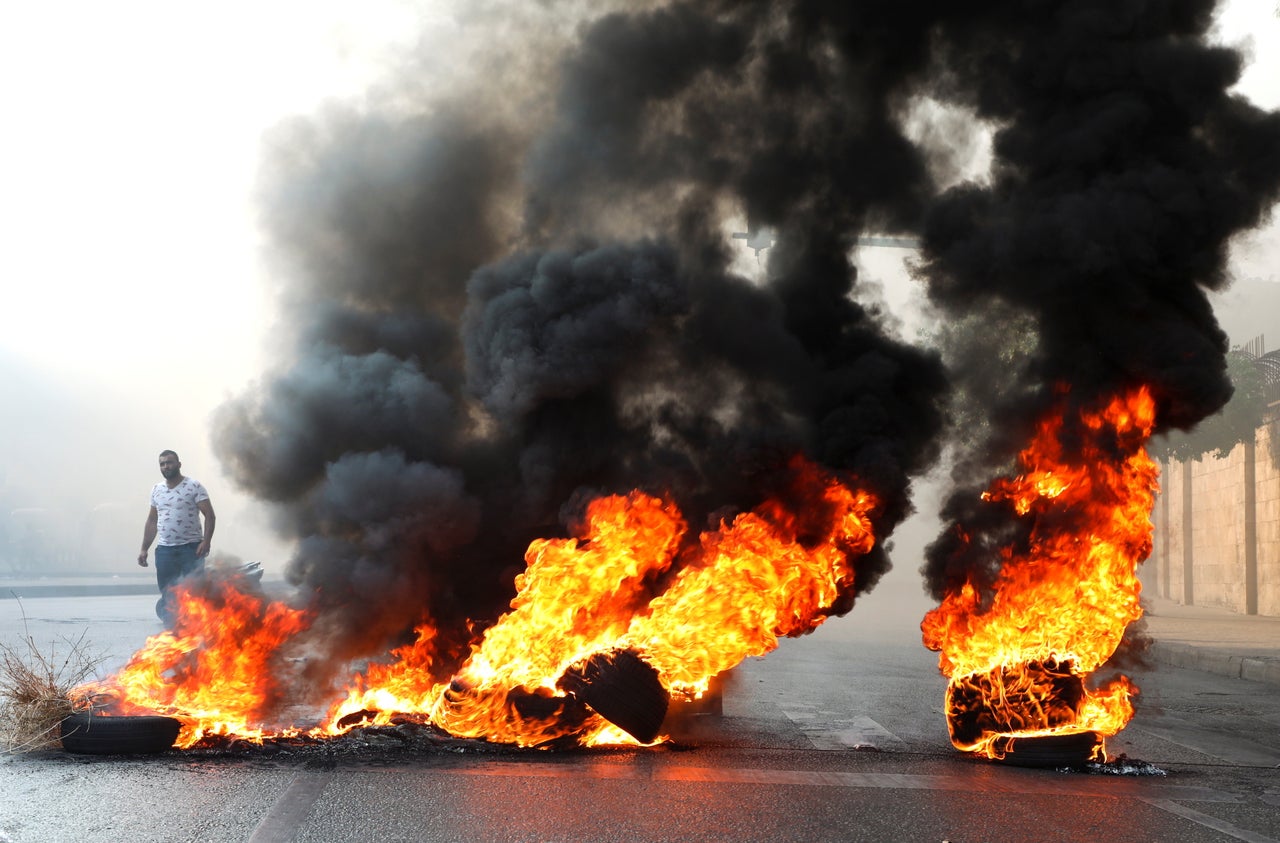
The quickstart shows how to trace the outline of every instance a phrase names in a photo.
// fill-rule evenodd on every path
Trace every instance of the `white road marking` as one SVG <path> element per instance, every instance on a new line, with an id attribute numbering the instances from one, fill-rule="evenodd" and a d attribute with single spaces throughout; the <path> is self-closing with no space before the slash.
<path id="1" fill-rule="evenodd" d="M 832 750 L 852 748 L 869 749 L 905 749 L 907 744 L 872 718 L 861 714 L 851 719 L 838 717 L 830 712 L 819 712 L 810 706 L 783 706 L 782 710 L 800 729 L 816 750 Z"/>
<path id="2" fill-rule="evenodd" d="M 1167 799 L 1153 799 L 1140 797 L 1140 800 L 1155 807 L 1247 843 L 1280 843 L 1277 839 L 1239 828 L 1231 823 L 1186 807 Z"/>
<path id="3" fill-rule="evenodd" d="M 333 772 L 301 771 L 295 777 L 254 830 L 246 843 L 289 843 L 294 840 L 300 827 L 311 812 L 312 807 L 333 778 Z"/>

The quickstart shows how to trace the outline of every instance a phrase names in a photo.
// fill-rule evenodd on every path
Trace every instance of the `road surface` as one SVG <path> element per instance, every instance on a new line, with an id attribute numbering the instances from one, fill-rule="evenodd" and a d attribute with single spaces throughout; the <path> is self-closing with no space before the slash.
<path id="1" fill-rule="evenodd" d="M 966 757 L 950 748 L 941 709 L 945 683 L 919 639 L 917 624 L 928 604 L 911 587 L 890 587 L 874 592 L 850 614 L 737 669 L 724 690 L 722 715 L 697 714 L 672 723 L 676 743 L 649 749 L 557 752 L 509 750 L 465 741 L 414 742 L 391 730 L 326 746 L 239 747 L 126 758 L 71 755 L 62 751 L 0 756 L 0 843 L 75 841 L 453 841 L 1019 841 L 1135 840 L 1276 843 L 1280 838 L 1280 697 L 1272 686 L 1172 667 L 1132 674 L 1143 690 L 1138 716 L 1109 746 L 1112 756 L 1125 755 L 1131 775 L 1102 775 L 1014 767 Z M 15 642 L 28 634 L 39 645 L 84 635 L 111 664 L 121 664 L 158 626 L 149 596 L 38 599 L 0 602 L 0 641 Z"/>

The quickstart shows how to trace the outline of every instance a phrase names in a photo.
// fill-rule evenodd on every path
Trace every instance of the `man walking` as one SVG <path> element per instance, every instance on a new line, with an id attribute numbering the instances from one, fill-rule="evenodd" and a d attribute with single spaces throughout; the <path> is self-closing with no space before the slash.
<path id="1" fill-rule="evenodd" d="M 157 581 L 161 594 L 156 608 L 158 616 L 168 624 L 173 621 L 172 587 L 178 580 L 203 568 L 205 558 L 209 552 L 216 521 L 208 493 L 199 481 L 181 474 L 181 463 L 177 454 L 170 449 L 159 454 L 159 466 L 163 479 L 153 486 L 138 565 L 147 567 L 148 548 L 158 538 L 155 555 Z M 199 516 L 203 516 L 203 528 Z"/>

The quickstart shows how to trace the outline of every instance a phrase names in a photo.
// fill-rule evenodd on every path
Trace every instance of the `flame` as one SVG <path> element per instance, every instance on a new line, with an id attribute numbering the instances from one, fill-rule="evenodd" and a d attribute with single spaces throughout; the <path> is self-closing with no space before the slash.
<path id="1" fill-rule="evenodd" d="M 550 701 L 558 695 L 556 682 L 568 668 L 598 652 L 613 649 L 627 630 L 631 616 L 644 607 L 651 581 L 670 567 L 687 528 L 675 505 L 639 492 L 595 499 L 589 505 L 583 539 L 542 539 L 533 541 L 526 554 L 527 569 L 516 578 L 517 593 L 508 612 L 485 635 L 450 686 L 439 695 L 431 719 L 452 734 L 520 745 L 538 745 L 586 727 L 591 732 L 605 727 L 603 722 L 575 723 Z M 529 704 L 540 699 L 553 709 L 540 717 L 543 706 Z"/>
<path id="2" fill-rule="evenodd" d="M 1089 687 L 1085 680 L 1114 654 L 1128 625 L 1142 616 L 1137 566 L 1151 553 L 1152 539 L 1151 515 L 1159 471 L 1144 447 L 1154 427 L 1155 404 L 1149 390 L 1141 387 L 1111 401 L 1099 411 L 1081 413 L 1080 447 L 1069 457 L 1063 445 L 1064 418 L 1059 414 L 1042 420 L 1030 445 L 1019 454 L 1020 475 L 995 480 L 982 498 L 993 505 L 1007 504 L 1030 530 L 1024 543 L 999 549 L 1000 572 L 985 598 L 971 581 L 949 595 L 921 622 L 925 646 L 940 652 L 939 668 L 948 679 L 947 716 L 952 742 L 960 749 L 1000 758 L 998 738 L 1092 731 L 1103 737 L 1116 734 L 1132 717 L 1137 687 L 1121 676 L 1099 687 Z"/>
<path id="3" fill-rule="evenodd" d="M 671 587 L 650 604 L 649 612 L 634 619 L 625 642 L 644 653 L 664 678 L 664 685 L 687 696 L 701 696 L 712 678 L 750 656 L 760 656 L 776 648 L 779 637 L 794 636 L 816 629 L 841 592 L 854 585 L 849 556 L 866 554 L 875 543 L 869 519 L 877 501 L 867 492 L 855 492 L 833 480 L 819 492 L 831 515 L 825 536 L 810 545 L 798 539 L 796 525 L 783 510 L 744 513 L 717 531 L 701 535 L 699 564 L 683 569 Z"/>
<path id="4" fill-rule="evenodd" d="M 110 700 L 108 711 L 119 715 L 160 713 L 182 720 L 183 726 L 176 743 L 182 749 L 193 745 L 208 735 L 224 735 L 259 742 L 269 734 L 281 734 L 279 729 L 266 730 L 261 725 L 284 692 L 277 678 L 286 672 L 280 669 L 281 645 L 309 626 L 308 614 L 239 589 L 233 580 L 210 579 L 177 585 L 174 595 L 177 607 L 173 629 L 150 637 L 119 673 L 105 681 L 77 689 L 82 696 Z"/>
<path id="5" fill-rule="evenodd" d="M 686 699 L 701 696 L 713 676 L 775 648 L 780 637 L 804 634 L 819 625 L 855 584 L 851 559 L 870 551 L 875 541 L 871 525 L 878 501 L 801 459 L 792 462 L 784 500 L 771 500 L 695 537 L 674 501 L 638 491 L 598 498 L 589 504 L 580 537 L 536 540 L 529 546 L 509 611 L 479 637 L 465 662 L 447 683 L 438 680 L 435 625 L 424 619 L 413 643 L 391 651 L 389 663 L 367 665 L 308 736 L 336 736 L 357 725 L 383 725 L 398 716 L 414 717 L 456 736 L 524 746 L 543 746 L 562 739 L 586 745 L 638 742 L 579 701 L 563 680 L 597 655 L 628 650 L 655 670 L 663 693 Z M 185 723 L 177 745 L 188 748 L 209 735 L 254 739 L 299 734 L 300 729 L 268 725 L 288 692 L 289 658 L 312 619 L 308 613 L 240 591 L 232 583 L 214 581 L 180 589 L 175 630 L 152 637 L 119 674 L 85 692 L 113 697 L 112 714 L 159 713 L 177 717 Z"/>
<path id="6" fill-rule="evenodd" d="M 597 653 L 630 649 L 655 668 L 666 691 L 685 697 L 700 696 L 714 675 L 775 648 L 779 637 L 807 633 L 823 621 L 836 598 L 854 584 L 850 556 L 867 552 L 875 544 L 869 520 L 878 503 L 869 493 L 855 492 L 805 462 L 795 462 L 795 481 L 806 511 L 803 517 L 775 500 L 701 535 L 696 543 L 684 542 L 688 527 L 674 502 L 637 492 L 597 499 L 589 505 L 582 539 L 540 540 L 532 543 L 510 612 L 485 634 L 452 684 L 444 689 L 430 713 L 432 721 L 453 734 L 533 746 L 575 733 L 584 745 L 618 742 L 622 735 L 608 723 L 559 695 L 559 681 L 566 671 Z"/>
<path id="7" fill-rule="evenodd" d="M 442 688 L 431 684 L 425 677 L 430 677 L 434 666 L 436 630 L 430 623 L 423 623 L 415 629 L 416 637 L 413 643 L 390 652 L 398 660 L 388 665 L 370 664 L 364 673 L 356 676 L 346 698 L 330 708 L 324 726 L 312 731 L 314 735 L 338 735 L 357 725 L 387 725 L 396 714 L 428 711 Z M 349 717 L 352 722 L 344 726 Z"/>

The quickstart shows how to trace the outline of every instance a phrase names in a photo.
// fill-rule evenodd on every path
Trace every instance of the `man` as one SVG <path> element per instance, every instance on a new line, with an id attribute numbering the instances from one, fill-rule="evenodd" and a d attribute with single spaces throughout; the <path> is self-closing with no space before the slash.
<path id="1" fill-rule="evenodd" d="M 182 475 L 180 458 L 173 450 L 165 450 L 159 454 L 159 466 L 163 480 L 155 484 L 151 492 L 150 509 L 145 525 L 141 552 L 138 556 L 138 565 L 148 567 L 148 551 L 153 541 L 158 540 L 155 556 L 157 581 L 161 594 L 157 607 L 157 615 L 169 625 L 173 620 L 172 587 L 181 578 L 203 569 L 204 561 L 209 552 L 216 519 L 208 493 L 199 481 Z M 199 516 L 203 516 L 203 528 Z"/>

